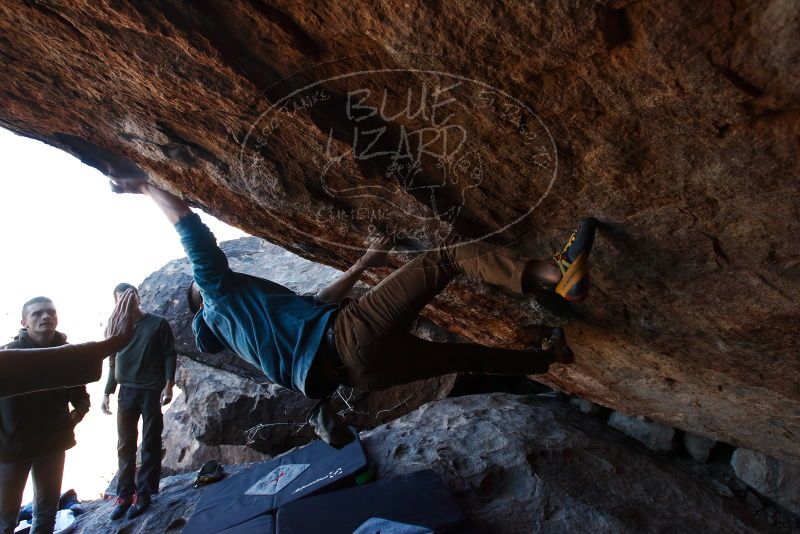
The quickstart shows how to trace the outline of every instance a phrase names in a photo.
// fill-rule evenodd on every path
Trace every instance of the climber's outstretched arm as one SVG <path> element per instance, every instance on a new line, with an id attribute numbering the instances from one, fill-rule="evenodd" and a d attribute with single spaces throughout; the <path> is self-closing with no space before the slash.
<path id="1" fill-rule="evenodd" d="M 392 240 L 387 237 L 382 237 L 373 241 L 364 255 L 340 277 L 330 285 L 317 293 L 316 297 L 324 302 L 334 304 L 339 304 L 348 294 L 363 273 L 367 268 L 385 266 L 387 263 L 389 250 L 392 248 Z"/>
<path id="2" fill-rule="evenodd" d="M 174 226 L 180 237 L 182 245 L 190 262 L 194 279 L 203 294 L 215 296 L 225 293 L 225 282 L 231 272 L 225 255 L 219 247 L 213 234 L 191 210 L 187 203 L 173 194 L 139 178 L 122 179 L 114 177 L 111 181 L 112 191 L 119 193 L 137 193 L 150 197 Z"/>
<path id="3" fill-rule="evenodd" d="M 145 179 L 138 178 L 113 178 L 111 181 L 112 190 L 117 193 L 124 193 L 143 194 L 151 198 L 174 226 L 180 219 L 192 213 L 187 203 L 175 195 L 148 183 Z"/>

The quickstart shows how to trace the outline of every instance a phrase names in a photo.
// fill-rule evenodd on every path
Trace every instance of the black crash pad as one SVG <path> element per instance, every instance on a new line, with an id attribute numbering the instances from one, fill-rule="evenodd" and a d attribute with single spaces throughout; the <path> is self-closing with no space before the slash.
<path id="1" fill-rule="evenodd" d="M 275 519 L 273 515 L 269 513 L 267 513 L 230 528 L 227 528 L 217 533 L 220 534 L 274 534 L 275 530 Z M 184 530 L 187 534 L 190 531 Z"/>
<path id="2" fill-rule="evenodd" d="M 220 532 L 272 511 L 285 504 L 303 497 L 352 485 L 356 476 L 367 469 L 368 461 L 360 440 L 356 439 L 341 449 L 336 449 L 321 441 L 317 441 L 267 462 L 256 463 L 241 472 L 205 488 L 193 514 L 183 532 L 194 534 L 210 534 Z"/>
<path id="3" fill-rule="evenodd" d="M 459 505 L 434 472 L 426 470 L 392 479 L 381 480 L 364 485 L 303 499 L 283 506 L 277 511 L 276 534 L 350 534 L 362 527 L 368 520 L 373 519 L 373 524 L 392 522 L 395 529 L 402 525 L 421 527 L 423 530 L 408 528 L 410 532 L 432 531 L 437 533 L 452 532 L 475 532 L 470 522 Z M 378 529 L 365 527 L 360 532 L 375 534 Z M 392 531 L 387 525 L 384 530 Z"/>

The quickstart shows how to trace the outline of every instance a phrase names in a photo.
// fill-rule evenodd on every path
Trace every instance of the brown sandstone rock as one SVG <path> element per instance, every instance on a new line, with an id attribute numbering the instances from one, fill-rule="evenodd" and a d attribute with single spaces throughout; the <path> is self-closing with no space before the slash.
<path id="1" fill-rule="evenodd" d="M 81 1 L 60 3 L 7 0 L 0 7 L 0 125 L 65 149 L 107 172 L 131 172 L 133 162 L 153 178 L 223 219 L 317 261 L 342 268 L 353 262 L 372 224 L 384 230 L 408 229 L 407 246 L 423 247 L 448 231 L 513 244 L 533 256 L 544 257 L 586 212 L 614 224 L 598 238 L 593 265 L 594 293 L 566 328 L 578 360 L 571 368 L 554 368 L 544 381 L 598 403 L 800 464 L 797 337 L 799 286 L 797 143 L 800 132 L 800 13 L 791 1 L 516 2 L 429 2 L 337 3 L 246 0 L 143 5 Z M 515 345 L 531 343 L 534 324 L 550 321 L 534 303 L 464 279 L 445 293 L 425 314 L 464 338 L 488 344 Z M 429 89 L 425 114 L 404 113 L 386 122 L 347 114 L 347 91 L 371 90 L 362 105 L 379 108 L 385 88 L 394 115 L 410 89 L 416 103 L 423 86 Z M 397 154 L 403 131 L 423 132 L 408 145 L 409 154 L 430 141 L 419 168 L 392 166 L 385 156 L 369 158 L 366 148 Z M 302 92 L 283 109 L 261 116 L 292 91 L 319 80 L 369 70 L 382 72 L 337 78 L 318 91 Z M 455 84 L 452 74 L 487 84 L 496 90 L 466 80 L 445 92 L 457 99 L 433 115 L 434 90 Z M 356 157 L 331 158 L 344 152 L 354 145 Z M 372 187 L 382 188 L 380 195 L 358 195 Z M 384 126 L 383 144 L 371 144 Z M 435 185 L 447 185 L 434 200 Z M 372 283 L 388 272 L 371 273 Z"/>

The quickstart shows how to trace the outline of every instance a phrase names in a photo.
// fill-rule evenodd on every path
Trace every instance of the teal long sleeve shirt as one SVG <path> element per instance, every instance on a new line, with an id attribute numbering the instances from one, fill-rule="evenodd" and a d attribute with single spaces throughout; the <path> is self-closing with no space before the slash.
<path id="1" fill-rule="evenodd" d="M 305 394 L 306 377 L 320 346 L 327 326 L 337 306 L 323 303 L 314 297 L 298 295 L 287 288 L 267 280 L 235 272 L 230 269 L 225 255 L 218 246 L 210 229 L 204 225 L 196 213 L 182 218 L 175 225 L 192 268 L 193 276 L 205 303 L 194 319 L 193 329 L 200 351 L 215 352 L 226 347 L 251 364 L 261 368 L 270 381 Z"/>

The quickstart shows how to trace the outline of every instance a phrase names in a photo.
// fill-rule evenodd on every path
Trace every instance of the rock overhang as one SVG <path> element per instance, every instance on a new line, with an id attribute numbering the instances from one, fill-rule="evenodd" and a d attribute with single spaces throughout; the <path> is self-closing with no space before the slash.
<path id="1" fill-rule="evenodd" d="M 80 1 L 60 5 L 11 1 L 3 4 L 0 123 L 13 131 L 59 146 L 87 160 L 85 146 L 109 151 L 220 218 L 316 261 L 344 269 L 358 256 L 361 242 L 373 231 L 395 227 L 424 231 L 403 236 L 408 248 L 424 248 L 440 231 L 516 246 L 535 257 L 546 257 L 583 214 L 590 214 L 610 223 L 598 238 L 593 261 L 594 292 L 569 321 L 549 314 L 534 302 L 488 288 L 473 280 L 459 280 L 425 314 L 466 339 L 487 344 L 519 346 L 533 342 L 536 324 L 563 322 L 578 359 L 575 366 L 554 368 L 543 381 L 602 404 L 799 463 L 800 399 L 798 346 L 798 157 L 798 12 L 779 0 L 741 5 L 681 2 L 503 5 L 466 2 L 448 8 L 420 3 L 367 6 L 243 1 L 177 7 L 109 6 Z M 402 110 L 402 96 L 448 85 L 430 71 L 478 81 L 523 103 L 531 112 L 501 113 L 510 100 L 479 98 L 479 90 L 448 93 L 461 99 L 452 120 L 466 132 L 478 157 L 437 168 L 434 155 L 421 163 L 422 182 L 414 165 L 390 169 L 407 132 L 420 130 L 423 118 L 386 112 L 384 125 L 363 117 L 380 107 L 385 88 Z M 247 136 L 272 105 L 293 92 L 330 77 L 331 99 L 313 102 L 313 90 L 295 108 L 282 110 L 276 131 Z M 384 186 L 378 207 L 356 195 L 342 195 L 354 178 L 360 187 Z M 429 140 L 428 152 L 452 155 L 444 142 L 421 137 L 406 142 L 414 155 Z M 347 93 L 369 89 L 360 103 L 362 115 L 347 113 Z M 455 176 L 458 184 L 430 201 L 430 187 Z M 552 153 L 526 141 L 523 130 L 552 141 Z M 548 191 L 541 165 L 558 163 L 557 178 Z M 374 229 L 369 214 L 386 205 L 395 207 Z M 320 158 L 330 146 L 339 159 L 323 173 Z M 387 271 L 369 273 L 371 283 L 386 275 Z M 363 151 L 372 144 L 390 155 Z M 381 138 L 365 132 L 387 127 Z"/>

